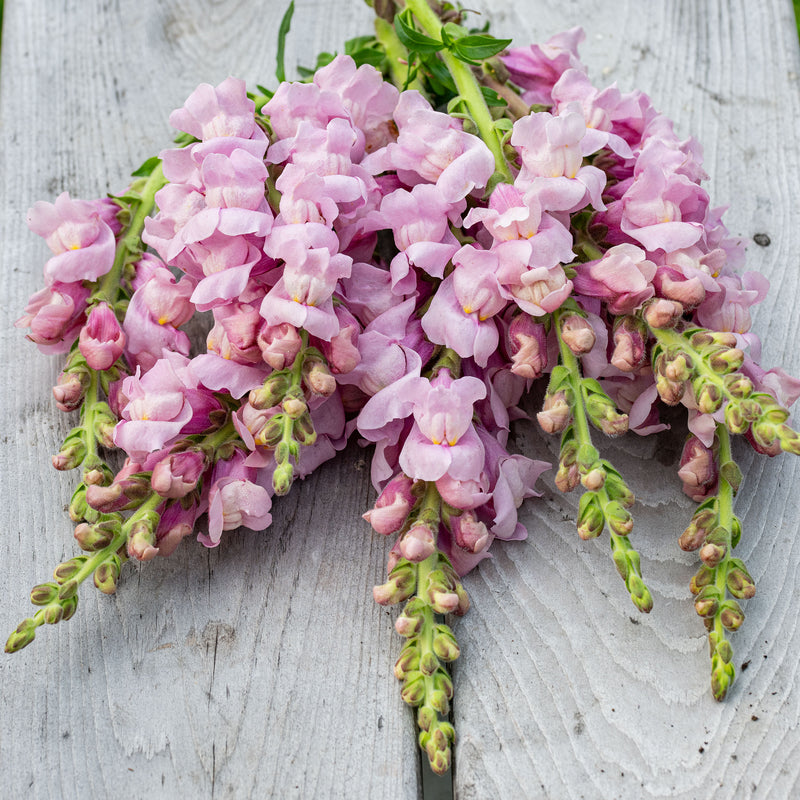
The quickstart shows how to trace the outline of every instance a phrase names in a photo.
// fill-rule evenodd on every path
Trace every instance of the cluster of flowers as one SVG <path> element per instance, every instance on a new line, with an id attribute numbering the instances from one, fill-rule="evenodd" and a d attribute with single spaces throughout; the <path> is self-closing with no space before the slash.
<path id="1" fill-rule="evenodd" d="M 609 530 L 614 561 L 636 606 L 646 612 L 653 605 L 631 543 L 633 496 L 619 471 L 601 457 L 591 439 L 590 424 L 606 435 L 658 432 L 660 403 L 686 406 L 690 432 L 678 476 L 700 507 L 680 543 L 704 561 L 691 586 L 712 642 L 712 686 L 721 699 L 734 676 L 726 630 L 736 630 L 744 616 L 735 600 L 755 591 L 746 567 L 730 555 L 740 532 L 731 503 L 740 475 L 730 455 L 728 432 L 743 433 L 759 452 L 799 451 L 800 441 L 785 421 L 800 384 L 780 370 L 761 370 L 748 309 L 766 295 L 766 279 L 752 272 L 741 274 L 743 243 L 730 237 L 703 187 L 700 148 L 693 140 L 681 141 L 643 93 L 594 88 L 576 54 L 582 34 L 577 28 L 538 45 L 505 51 L 488 72 L 507 125 L 480 125 L 486 111 L 460 89 L 471 116 L 468 122 L 434 108 L 421 91 L 394 87 L 377 69 L 339 55 L 304 83 L 282 83 L 271 97 L 252 98 L 238 79 L 199 87 L 170 118 L 182 145 L 147 163 L 125 195 L 90 203 L 63 196 L 32 208 L 28 222 L 55 253 L 45 266 L 46 288 L 35 294 L 18 324 L 43 351 L 70 353 L 54 393 L 60 409 L 83 413 L 53 461 L 58 470 L 83 466 L 83 479 L 69 506 L 83 554 L 56 567 L 55 580 L 35 587 L 31 600 L 42 608 L 13 632 L 6 649 L 25 647 L 39 625 L 72 616 L 78 584 L 91 575 L 100 590 L 113 592 L 122 561 L 170 554 L 195 528 L 203 545 L 217 546 L 225 529 L 268 527 L 272 500 L 341 449 L 353 432 L 374 446 L 371 473 L 378 498 L 364 516 L 377 533 L 393 536 L 387 582 L 374 589 L 379 604 L 407 603 L 395 627 L 407 641 L 395 668 L 406 701 L 419 708 L 420 742 L 437 772 L 448 769 L 454 730 L 445 719 L 453 688 L 445 665 L 460 653 L 452 631 L 434 615 L 466 612 L 469 603 L 459 578 L 485 557 L 493 540 L 526 538 L 516 512 L 548 465 L 507 451 L 510 422 L 525 415 L 517 405 L 537 377 L 550 376 L 540 426 L 563 437 L 555 483 L 566 492 L 583 485 L 577 531 L 586 539 Z M 193 357 L 183 326 L 199 312 L 211 312 L 205 349 Z M 454 31 L 420 11 L 419 25 L 444 48 Z M 102 460 L 97 446 L 122 448 L 128 459 L 116 473 Z"/>

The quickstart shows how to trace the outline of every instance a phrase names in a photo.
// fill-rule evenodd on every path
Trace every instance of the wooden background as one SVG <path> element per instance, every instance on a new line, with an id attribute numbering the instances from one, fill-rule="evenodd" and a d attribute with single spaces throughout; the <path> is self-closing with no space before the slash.
<path id="1" fill-rule="evenodd" d="M 392 629 L 393 613 L 373 605 L 370 588 L 382 578 L 388 542 L 372 534 L 359 515 L 371 502 L 366 453 L 354 446 L 276 504 L 274 525 L 265 533 L 236 532 L 211 552 L 189 540 L 172 558 L 125 570 L 120 590 L 111 600 L 86 587 L 74 620 L 46 630 L 21 654 L 0 657 L 0 795 L 11 798 L 247 798 L 417 798 L 422 790 L 412 714 L 403 706 L 391 669 L 400 641 Z M 458 798 L 788 798 L 800 792 L 800 689 L 795 682 L 800 646 L 797 603 L 800 460 L 754 458 L 747 447 L 735 447 L 746 477 L 735 507 L 745 526 L 739 553 L 759 584 L 742 630 L 732 638 L 741 675 L 727 702 L 717 705 L 710 696 L 704 631 L 687 594 L 695 560 L 675 544 L 693 509 L 674 477 L 680 434 L 626 439 L 608 451 L 640 497 L 634 536 L 657 607 L 641 617 L 629 602 L 603 542 L 582 543 L 574 532 L 575 498 L 559 496 L 546 479 L 544 497 L 526 506 L 529 542 L 499 547 L 466 582 L 474 607 L 456 627 L 464 652 L 455 669 L 457 746 L 453 784 Z M 30 612 L 26 593 L 75 549 L 64 510 L 75 479 L 48 466 L 70 422 L 55 410 L 49 390 L 59 371 L 58 359 L 40 356 L 12 324 L 39 285 L 47 248 L 24 225 L 25 212 L 38 198 L 51 200 L 64 189 L 85 199 L 121 189 L 130 170 L 171 142 L 167 118 L 201 80 L 217 84 L 229 74 L 272 85 L 277 28 L 285 3 L 205 0 L 30 0 L 6 3 L 0 75 L 2 216 L 0 220 L 0 428 L 2 637 Z M 696 134 L 704 145 L 713 199 L 731 206 L 726 222 L 736 235 L 767 234 L 769 246 L 749 246 L 749 267 L 767 273 L 773 286 L 754 323 L 765 342 L 763 363 L 800 374 L 800 227 L 798 217 L 800 92 L 798 44 L 790 0 L 625 1 L 551 0 L 472 0 L 471 6 L 487 10 L 495 32 L 526 44 L 581 23 L 588 33 L 581 52 L 595 82 L 644 89 L 675 121 L 680 135 Z M 298 0 L 287 50 L 287 71 L 371 27 L 370 11 L 355 0 Z M 516 433 L 517 446 L 533 457 L 553 457 L 555 444 L 524 423 Z"/>

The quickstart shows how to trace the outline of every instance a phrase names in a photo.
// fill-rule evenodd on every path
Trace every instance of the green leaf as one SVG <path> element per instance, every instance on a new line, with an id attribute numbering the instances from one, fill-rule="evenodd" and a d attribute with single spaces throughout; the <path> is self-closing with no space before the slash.
<path id="1" fill-rule="evenodd" d="M 499 96 L 495 90 L 486 86 L 480 86 L 481 90 L 488 107 L 504 107 L 508 105 L 505 99 Z"/>
<path id="2" fill-rule="evenodd" d="M 130 174 L 134 177 L 143 177 L 150 176 L 155 168 L 157 167 L 160 162 L 160 158 L 154 156 L 149 158 L 139 167 Z"/>
<path id="3" fill-rule="evenodd" d="M 453 44 L 452 48 L 455 55 L 463 59 L 478 60 L 484 60 L 493 57 L 508 47 L 512 41 L 511 39 L 497 39 L 491 36 L 477 35 L 468 35 L 456 40 Z"/>
<path id="4" fill-rule="evenodd" d="M 443 50 L 444 46 L 442 42 L 427 36 L 417 31 L 413 24 L 413 17 L 409 8 L 396 15 L 394 24 L 398 37 L 406 48 L 411 52 L 416 52 L 422 54 L 433 53 Z"/>
<path id="5" fill-rule="evenodd" d="M 725 479 L 732 488 L 735 494 L 737 492 L 741 484 L 742 478 L 742 472 L 736 462 L 732 461 L 728 461 L 720 466 L 720 476 Z"/>
<path id="6" fill-rule="evenodd" d="M 285 46 L 286 37 L 290 29 L 291 21 L 294 11 L 294 0 L 292 0 L 289 5 L 281 21 L 278 32 L 278 36 L 276 66 L 276 77 L 279 82 L 283 82 L 286 80 L 284 60 Z"/>

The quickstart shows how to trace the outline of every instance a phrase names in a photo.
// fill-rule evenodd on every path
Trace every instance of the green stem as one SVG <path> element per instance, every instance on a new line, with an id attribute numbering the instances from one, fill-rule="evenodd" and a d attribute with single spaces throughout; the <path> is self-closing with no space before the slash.
<path id="1" fill-rule="evenodd" d="M 513 183 L 513 177 L 502 148 L 502 144 L 489 109 L 484 99 L 480 86 L 469 65 L 461 61 L 445 49 L 440 54 L 445 65 L 453 78 L 460 96 L 464 101 L 481 137 L 494 156 L 496 169 L 504 182 Z M 406 0 L 406 4 L 430 36 L 441 41 L 442 37 L 441 32 L 443 27 L 439 18 L 425 0 Z"/>
<path id="2" fill-rule="evenodd" d="M 97 370 L 89 369 L 90 381 L 82 407 L 83 413 L 82 426 L 84 430 L 84 439 L 86 447 L 86 455 L 83 461 L 85 469 L 93 469 L 101 463 L 99 456 L 95 431 L 95 411 L 94 406 L 99 402 L 98 391 L 99 380 Z"/>
<path id="3" fill-rule="evenodd" d="M 145 220 L 155 206 L 155 193 L 167 183 L 160 161 L 148 177 L 139 193 L 141 199 L 130 202 L 131 219 L 125 232 L 118 244 L 112 268 L 103 278 L 93 296 L 94 302 L 105 301 L 112 307 L 117 303 L 123 270 L 130 254 L 141 252 L 142 247 L 141 236 Z"/>
<path id="4" fill-rule="evenodd" d="M 423 96 L 428 97 L 421 82 L 416 78 L 409 81 L 408 51 L 397 36 L 394 26 L 380 17 L 376 17 L 375 24 L 376 38 L 385 50 L 392 82 L 399 88 L 405 88 L 419 91 Z"/>
<path id="5" fill-rule="evenodd" d="M 581 378 L 580 364 L 577 357 L 563 340 L 561 333 L 561 318 L 568 313 L 561 309 L 557 309 L 553 314 L 553 322 L 557 335 L 561 363 L 568 370 L 570 386 L 572 390 L 574 401 L 572 405 L 573 421 L 576 437 L 580 445 L 587 444 L 591 445 L 591 436 L 588 418 L 585 409 L 585 396 Z"/>

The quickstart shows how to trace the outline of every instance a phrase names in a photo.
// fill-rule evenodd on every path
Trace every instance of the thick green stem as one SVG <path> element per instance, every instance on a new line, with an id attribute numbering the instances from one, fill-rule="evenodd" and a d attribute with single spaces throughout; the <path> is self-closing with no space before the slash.
<path id="1" fill-rule="evenodd" d="M 586 399 L 582 385 L 580 365 L 577 357 L 564 341 L 561 335 L 561 319 L 567 312 L 560 309 L 553 312 L 553 323 L 557 334 L 561 364 L 568 370 L 570 387 L 572 390 L 574 401 L 572 405 L 573 421 L 576 437 L 580 445 L 585 443 L 591 445 L 591 436 L 588 418 L 585 409 L 585 403 Z"/>
<path id="2" fill-rule="evenodd" d="M 513 176 L 503 151 L 501 140 L 488 107 L 484 99 L 480 86 L 469 65 L 461 61 L 445 49 L 440 54 L 455 83 L 459 94 L 465 103 L 482 139 L 494 156 L 496 169 L 504 182 L 513 183 Z M 425 0 L 406 0 L 406 5 L 431 37 L 442 41 L 442 22 Z"/>

